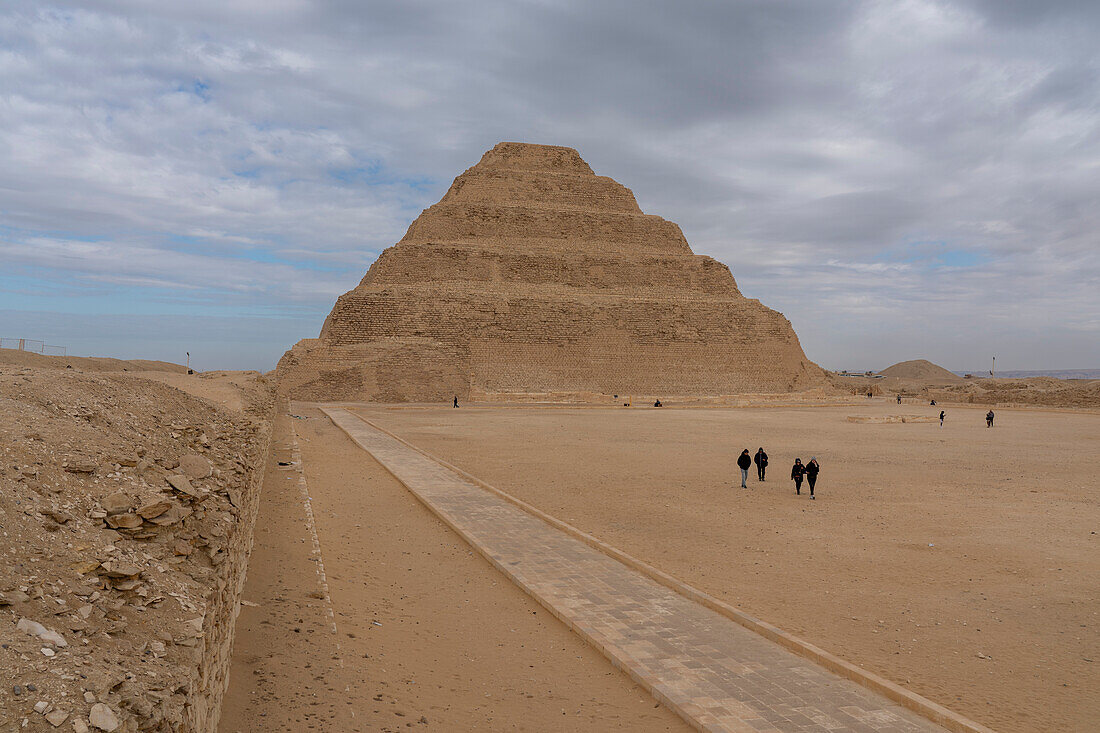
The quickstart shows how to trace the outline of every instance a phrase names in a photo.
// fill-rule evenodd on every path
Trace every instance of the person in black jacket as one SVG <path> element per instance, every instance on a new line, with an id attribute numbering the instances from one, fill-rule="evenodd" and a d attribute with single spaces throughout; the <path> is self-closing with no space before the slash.
<path id="1" fill-rule="evenodd" d="M 757 467 L 758 471 L 758 476 L 760 481 L 765 481 L 765 471 L 768 464 L 768 456 L 762 447 L 760 447 L 755 455 L 753 460 Z"/>
<path id="2" fill-rule="evenodd" d="M 796 495 L 800 495 L 800 491 L 806 467 L 801 462 L 801 458 L 795 458 L 791 471 L 791 479 L 795 481 Z"/>
<path id="3" fill-rule="evenodd" d="M 986 415 L 987 428 L 993 428 L 995 415 L 993 410 L 991 408 Z"/>
<path id="4" fill-rule="evenodd" d="M 815 499 L 814 492 L 816 481 L 820 470 L 820 466 L 816 458 L 817 457 L 812 457 L 809 463 L 805 467 L 805 474 L 809 487 L 811 499 Z"/>
<path id="5" fill-rule="evenodd" d="M 752 458 L 750 457 L 748 449 L 744 449 L 742 453 L 737 460 L 737 464 L 741 471 L 742 488 L 747 488 L 747 482 L 748 470 L 752 464 Z"/>

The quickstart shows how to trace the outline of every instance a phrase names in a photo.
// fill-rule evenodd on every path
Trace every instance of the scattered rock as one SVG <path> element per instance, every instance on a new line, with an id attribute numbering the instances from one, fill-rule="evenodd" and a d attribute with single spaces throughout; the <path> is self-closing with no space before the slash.
<path id="1" fill-rule="evenodd" d="M 171 507 L 165 512 L 155 517 L 150 518 L 146 521 L 158 526 L 169 526 L 178 522 L 184 519 L 192 513 L 192 511 L 177 504 L 173 503 Z"/>
<path id="2" fill-rule="evenodd" d="M 165 478 L 171 487 L 178 492 L 190 498 L 195 501 L 203 501 L 206 497 L 206 493 L 192 486 L 187 477 L 181 474 L 168 474 Z"/>
<path id="3" fill-rule="evenodd" d="M 102 574 L 109 578 L 126 578 L 140 575 L 142 571 L 140 567 L 128 562 L 114 560 L 110 560 L 101 564 Z"/>
<path id="4" fill-rule="evenodd" d="M 89 717 L 89 721 L 92 726 L 100 730 L 110 733 L 118 729 L 120 724 L 116 715 L 112 709 L 103 703 L 96 703 L 91 709 Z"/>
<path id="5" fill-rule="evenodd" d="M 26 633 L 37 637 L 41 640 L 58 647 L 63 648 L 68 646 L 67 642 L 61 634 L 47 628 L 41 624 L 26 618 L 20 618 L 17 624 L 17 629 Z"/>
<path id="6" fill-rule="evenodd" d="M 78 717 L 74 719 L 72 724 L 73 726 L 74 733 L 91 733 L 87 723 L 81 718 Z"/>
<path id="7" fill-rule="evenodd" d="M 54 709 L 45 715 L 46 720 L 55 728 L 61 726 L 69 717 L 69 712 L 59 709 Z"/>
<path id="8" fill-rule="evenodd" d="M 63 525 L 69 522 L 73 518 L 69 515 L 54 508 L 43 510 L 43 514 L 49 517 L 59 525 Z"/>
<path id="9" fill-rule="evenodd" d="M 127 512 L 131 509 L 133 503 L 131 498 L 123 492 L 115 492 L 103 498 L 100 503 L 109 516 L 120 514 Z"/>
<path id="10" fill-rule="evenodd" d="M 106 524 L 112 528 L 121 529 L 135 529 L 141 526 L 143 522 L 142 517 L 137 514 L 130 512 L 120 514 L 110 515 L 106 518 Z"/>
<path id="11" fill-rule="evenodd" d="M 178 467 L 181 472 L 190 478 L 197 479 L 208 478 L 212 473 L 212 466 L 209 460 L 203 456 L 193 453 L 189 453 L 180 457 Z"/>
<path id="12" fill-rule="evenodd" d="M 173 507 L 173 502 L 165 500 L 156 500 L 144 504 L 137 509 L 137 514 L 146 519 L 151 519 L 162 515 Z"/>
<path id="13" fill-rule="evenodd" d="M 86 575 L 97 570 L 100 566 L 100 562 L 97 560 L 83 560 L 71 564 L 70 567 L 82 575 Z"/>
<path id="14" fill-rule="evenodd" d="M 34 706 L 34 710 L 40 714 L 45 714 L 50 708 L 50 704 L 46 701 L 38 701 Z"/>
<path id="15" fill-rule="evenodd" d="M 64 470 L 71 473 L 91 474 L 96 472 L 97 466 L 95 462 L 85 459 L 73 459 L 63 464 Z"/>
<path id="16" fill-rule="evenodd" d="M 17 590 L 13 590 L 0 593 L 0 606 L 9 606 L 24 603 L 30 600 L 30 598 L 27 594 Z"/>

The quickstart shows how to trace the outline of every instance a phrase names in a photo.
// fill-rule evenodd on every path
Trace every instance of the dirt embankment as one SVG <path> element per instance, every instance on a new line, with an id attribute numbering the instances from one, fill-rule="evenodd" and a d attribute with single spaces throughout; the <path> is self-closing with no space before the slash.
<path id="1" fill-rule="evenodd" d="M 241 393 L 242 412 L 232 413 L 166 385 L 109 369 L 45 368 L 0 363 L 0 631 L 0 664 L 6 684 L 0 689 L 0 728 L 144 731 L 206 731 L 214 729 L 227 676 L 231 635 L 249 549 L 273 401 L 261 378 Z"/>
<path id="2" fill-rule="evenodd" d="M 1100 408 L 1100 380 L 1057 379 L 1050 377 L 1033 377 L 1017 379 L 999 379 L 983 378 L 965 379 L 956 377 L 952 380 L 935 376 L 889 376 L 882 378 L 842 376 L 831 372 L 827 376 L 831 385 L 850 394 L 864 396 L 870 392 L 877 397 L 884 395 L 891 399 L 898 394 L 905 400 L 915 400 L 926 403 L 934 399 L 939 403 L 954 403 L 986 405 L 1054 407 L 1096 409 Z"/>
<path id="3" fill-rule="evenodd" d="M 106 357 L 51 356 L 13 349 L 0 349 L 0 364 L 6 365 L 42 368 L 64 369 L 69 368 L 87 372 L 134 372 L 153 371 L 172 372 L 186 374 L 188 367 L 170 362 L 147 360 L 124 360 Z"/>
<path id="4" fill-rule="evenodd" d="M 930 397 L 938 400 L 983 405 L 1024 405 L 1095 409 L 1100 408 L 1100 380 L 1064 380 L 1047 377 L 1033 377 L 1022 379 L 981 379 L 967 380 L 960 385 L 927 391 Z"/>

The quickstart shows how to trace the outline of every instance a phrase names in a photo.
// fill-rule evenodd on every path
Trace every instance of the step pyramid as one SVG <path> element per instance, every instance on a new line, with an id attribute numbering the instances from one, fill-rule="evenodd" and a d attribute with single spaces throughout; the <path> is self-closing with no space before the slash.
<path id="1" fill-rule="evenodd" d="M 401 241 L 380 255 L 357 287 L 338 298 L 317 339 L 302 340 L 281 358 L 277 372 L 282 393 L 300 399 L 398 402 L 461 399 L 521 399 L 532 396 L 708 396 L 799 391 L 824 386 L 823 371 L 807 359 L 787 318 L 740 293 L 728 267 L 710 257 L 693 254 L 678 225 L 641 211 L 631 191 L 610 178 L 596 175 L 575 150 L 565 147 L 501 142 L 455 180 L 446 194 L 412 223 Z"/>

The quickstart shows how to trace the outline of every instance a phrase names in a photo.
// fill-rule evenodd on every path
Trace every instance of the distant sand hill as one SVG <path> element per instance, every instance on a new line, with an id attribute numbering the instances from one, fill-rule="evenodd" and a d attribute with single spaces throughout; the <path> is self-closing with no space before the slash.
<path id="1" fill-rule="evenodd" d="M 13 349 L 0 349 L 0 364 L 42 368 L 64 369 L 69 367 L 87 372 L 146 371 L 186 373 L 186 366 L 168 362 L 147 360 L 123 360 L 106 357 L 51 356 Z"/>
<path id="2" fill-rule="evenodd" d="M 889 378 L 905 380 L 920 380 L 924 382 L 960 383 L 963 379 L 948 370 L 924 359 L 916 359 L 897 363 L 879 372 Z"/>

